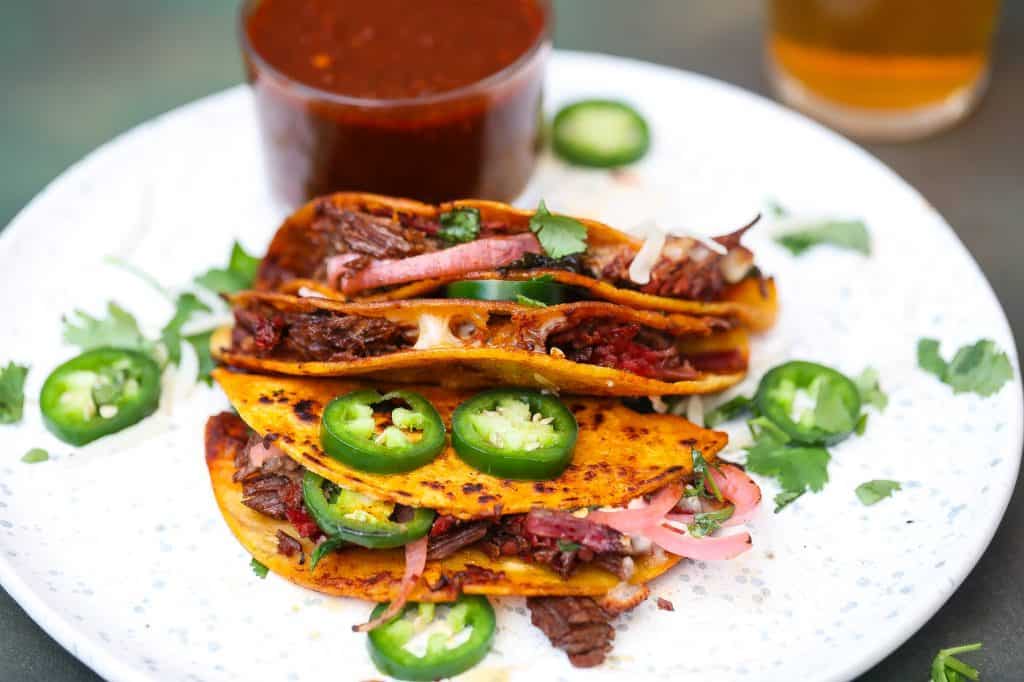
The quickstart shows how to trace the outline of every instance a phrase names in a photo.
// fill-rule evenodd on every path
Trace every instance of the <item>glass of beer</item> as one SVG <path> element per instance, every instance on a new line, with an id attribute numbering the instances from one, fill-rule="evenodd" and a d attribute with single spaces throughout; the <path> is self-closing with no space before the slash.
<path id="1" fill-rule="evenodd" d="M 988 81 L 992 39 L 997 21 L 999 0 L 769 0 L 769 23 L 766 48 L 770 74 L 778 96 L 788 104 L 849 135 L 865 139 L 897 141 L 919 138 L 949 127 L 965 117 L 979 99 Z"/>

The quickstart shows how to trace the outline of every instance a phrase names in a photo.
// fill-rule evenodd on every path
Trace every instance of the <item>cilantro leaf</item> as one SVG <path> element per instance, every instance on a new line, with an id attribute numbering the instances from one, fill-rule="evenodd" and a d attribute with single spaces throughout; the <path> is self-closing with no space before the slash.
<path id="1" fill-rule="evenodd" d="M 775 496 L 774 501 L 776 505 L 774 513 L 778 513 L 788 505 L 796 500 L 804 494 L 803 492 L 783 491 Z"/>
<path id="2" fill-rule="evenodd" d="M 552 214 L 548 211 L 545 202 L 541 200 L 535 213 L 529 221 L 529 227 L 536 235 L 543 249 L 549 257 L 557 259 L 569 255 L 586 251 L 587 230 L 585 226 L 575 219 L 565 216 Z"/>
<path id="3" fill-rule="evenodd" d="M 765 208 L 767 213 L 774 218 L 782 218 L 787 217 L 790 213 L 780 202 L 775 199 L 769 199 L 765 201 Z"/>
<path id="4" fill-rule="evenodd" d="M 195 283 L 215 293 L 233 293 L 251 287 L 258 270 L 260 259 L 250 255 L 243 249 L 239 243 L 234 242 L 227 269 L 213 268 L 195 278 Z"/>
<path id="5" fill-rule="evenodd" d="M 866 431 L 869 415 L 865 412 L 860 415 L 860 416 L 855 427 L 854 432 L 859 436 L 863 436 Z"/>
<path id="6" fill-rule="evenodd" d="M 211 372 L 215 366 L 210 349 L 210 344 L 213 331 L 206 332 L 185 337 L 185 341 L 191 345 L 197 354 L 198 360 L 198 364 L 197 381 L 202 381 L 208 385 L 212 385 L 212 381 Z"/>
<path id="7" fill-rule="evenodd" d="M 884 411 L 888 404 L 888 397 L 882 390 L 879 383 L 879 374 L 877 370 L 871 367 L 867 367 L 855 380 L 862 402 L 873 406 L 880 412 Z"/>
<path id="8" fill-rule="evenodd" d="M 1002 386 L 1013 378 L 1013 368 L 1006 353 L 1000 350 L 991 339 L 981 339 L 974 344 L 961 347 L 949 363 L 944 360 L 939 351 L 939 342 L 934 339 L 921 339 L 918 343 L 918 364 L 921 369 L 935 375 L 943 382 L 952 387 L 955 394 L 973 392 L 984 397 L 990 396 L 998 392 Z"/>
<path id="9" fill-rule="evenodd" d="M 718 530 L 724 522 L 731 518 L 734 512 L 734 505 L 729 505 L 721 509 L 705 512 L 699 512 L 694 515 L 694 521 L 688 525 L 687 529 L 690 534 L 695 537 L 704 537 Z"/>
<path id="10" fill-rule="evenodd" d="M 808 490 L 820 491 L 828 480 L 827 468 L 830 456 L 827 450 L 821 447 L 795 446 L 789 444 L 787 436 L 764 418 L 757 418 L 749 423 L 756 442 L 747 447 L 747 469 L 759 474 L 776 478 L 785 494 L 776 496 L 777 512 Z"/>
<path id="11" fill-rule="evenodd" d="M 918 341 L 917 352 L 917 359 L 919 368 L 936 376 L 941 380 L 944 376 L 949 364 L 941 357 L 939 350 L 940 344 L 938 340 L 929 338 L 923 338 Z"/>
<path id="12" fill-rule="evenodd" d="M 210 308 L 192 293 L 185 293 L 178 296 L 175 303 L 175 313 L 171 320 L 165 325 L 161 332 L 161 339 L 165 347 L 169 364 L 179 365 L 181 354 L 181 329 L 191 318 L 197 312 L 209 312 Z"/>
<path id="13" fill-rule="evenodd" d="M 31 464 L 44 462 L 49 460 L 49 454 L 45 449 L 39 448 L 32 448 L 23 455 L 21 459 L 22 462 Z"/>
<path id="14" fill-rule="evenodd" d="M 983 396 L 990 396 L 999 391 L 1002 386 L 1013 378 L 1013 370 L 1007 355 L 998 348 L 992 340 L 983 339 L 970 346 L 965 346 L 959 349 L 948 366 L 943 380 L 953 388 L 954 393 L 973 392 Z"/>
<path id="15" fill-rule="evenodd" d="M 4 368 L 0 369 L 0 424 L 11 424 L 19 422 L 23 418 L 24 396 L 24 387 L 29 367 L 17 364 L 12 361 Z"/>
<path id="16" fill-rule="evenodd" d="M 478 209 L 470 207 L 462 207 L 441 214 L 439 221 L 440 227 L 438 234 L 445 242 L 452 244 L 469 242 L 476 239 L 480 231 L 481 217 Z"/>
<path id="17" fill-rule="evenodd" d="M 254 574 L 261 579 L 265 579 L 269 571 L 268 567 L 259 561 L 254 557 L 251 558 L 250 566 Z"/>
<path id="18" fill-rule="evenodd" d="M 705 414 L 704 419 L 704 426 L 707 428 L 713 428 L 718 425 L 736 418 L 745 413 L 751 410 L 753 403 L 752 399 L 746 396 L 738 395 Z"/>
<path id="19" fill-rule="evenodd" d="M 856 251 L 866 256 L 870 255 L 870 236 L 863 220 L 825 220 L 806 225 L 796 230 L 777 236 L 775 241 L 797 256 L 814 246 L 821 244 L 828 244 L 841 248 Z"/>
<path id="20" fill-rule="evenodd" d="M 520 294 L 517 294 L 515 299 L 518 304 L 530 307 L 541 308 L 547 307 L 546 303 L 537 300 Z"/>
<path id="21" fill-rule="evenodd" d="M 568 553 L 576 551 L 580 549 L 581 545 L 575 542 L 566 541 L 562 539 L 557 540 L 557 544 L 559 551 Z"/>
<path id="22" fill-rule="evenodd" d="M 692 449 L 691 453 L 693 464 L 693 472 L 695 476 L 693 487 L 697 495 L 705 495 L 707 490 L 710 489 L 711 497 L 721 502 L 724 498 L 713 476 L 709 475 L 708 471 L 713 465 L 709 464 L 699 450 Z"/>
<path id="23" fill-rule="evenodd" d="M 63 339 L 68 343 L 76 346 L 83 351 L 101 347 L 111 347 L 149 352 L 153 347 L 141 333 L 136 318 L 112 301 L 107 303 L 107 318 L 95 318 L 80 310 L 76 310 L 69 316 L 64 317 Z"/>
<path id="24" fill-rule="evenodd" d="M 956 657 L 960 654 L 977 651 L 982 648 L 981 642 L 940 650 L 932 662 L 931 673 L 931 682 L 962 682 L 966 680 L 977 680 L 981 677 L 977 669 L 961 661 Z"/>
<path id="25" fill-rule="evenodd" d="M 858 498 L 865 506 L 874 505 L 883 499 L 889 497 L 895 492 L 901 489 L 901 484 L 897 481 L 876 479 L 861 484 L 854 490 Z"/>

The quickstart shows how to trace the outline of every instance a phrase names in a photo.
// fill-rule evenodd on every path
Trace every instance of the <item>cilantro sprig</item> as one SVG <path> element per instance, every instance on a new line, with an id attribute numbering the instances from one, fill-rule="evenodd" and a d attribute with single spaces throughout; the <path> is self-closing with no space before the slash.
<path id="1" fill-rule="evenodd" d="M 708 412 L 704 416 L 704 426 L 707 428 L 713 428 L 724 422 L 730 421 L 742 415 L 751 411 L 753 404 L 752 398 L 742 395 L 738 395 L 714 409 Z"/>
<path id="2" fill-rule="evenodd" d="M 826 244 L 841 248 L 858 252 L 865 256 L 869 256 L 871 252 L 870 236 L 865 223 L 861 220 L 824 220 L 809 223 L 795 230 L 776 236 L 775 241 L 791 252 L 794 256 L 798 256 L 815 246 Z"/>
<path id="3" fill-rule="evenodd" d="M 77 309 L 70 315 L 63 317 L 64 330 L 63 335 L 64 341 L 85 351 L 103 347 L 112 347 L 152 353 L 154 346 L 142 333 L 135 317 L 116 303 L 112 301 L 107 303 L 106 317 L 94 317 L 81 310 Z"/>
<path id="4" fill-rule="evenodd" d="M 265 579 L 269 571 L 268 567 L 254 557 L 251 557 L 250 566 L 254 574 L 261 579 Z"/>
<path id="5" fill-rule="evenodd" d="M 466 243 L 474 240 L 478 237 L 481 226 L 481 215 L 478 209 L 471 207 L 461 207 L 441 214 L 439 219 L 440 227 L 438 234 L 441 239 L 450 244 Z"/>
<path id="6" fill-rule="evenodd" d="M 11 424 L 20 422 L 23 416 L 24 400 L 24 387 L 29 369 L 29 367 L 11 362 L 5 367 L 0 369 L 0 424 Z"/>
<path id="7" fill-rule="evenodd" d="M 194 279 L 196 284 L 215 293 L 234 293 L 241 290 L 251 288 L 258 270 L 260 259 L 247 253 L 237 241 L 233 245 L 227 268 L 213 268 Z"/>
<path id="8" fill-rule="evenodd" d="M 982 648 L 982 644 L 978 642 L 970 644 L 940 650 L 933 661 L 931 669 L 931 682 L 963 682 L 967 680 L 975 681 L 980 679 L 980 674 L 977 669 L 956 658 L 961 654 L 977 651 Z"/>
<path id="9" fill-rule="evenodd" d="M 570 217 L 562 215 L 555 215 L 549 212 L 544 201 L 541 200 L 534 214 L 529 221 L 529 227 L 536 235 L 541 246 L 549 257 L 556 259 L 573 254 L 585 252 L 587 247 L 587 229 L 582 223 Z"/>
<path id="10" fill-rule="evenodd" d="M 1014 377 L 1012 366 L 1006 353 L 1000 350 L 991 339 L 982 339 L 971 345 L 966 345 L 959 348 L 949 363 L 941 356 L 939 340 L 928 338 L 921 338 L 918 343 L 917 352 L 918 364 L 921 369 L 934 375 L 953 388 L 954 394 L 972 392 L 984 397 L 992 396 Z"/>

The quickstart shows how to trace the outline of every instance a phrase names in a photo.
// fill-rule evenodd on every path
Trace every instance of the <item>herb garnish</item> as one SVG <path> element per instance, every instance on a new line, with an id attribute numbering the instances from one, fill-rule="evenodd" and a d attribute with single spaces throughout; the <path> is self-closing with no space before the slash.
<path id="1" fill-rule="evenodd" d="M 29 367 L 17 364 L 12 361 L 4 368 L 0 368 L 0 424 L 11 424 L 19 422 L 22 418 L 24 403 L 24 387 Z"/>
<path id="2" fill-rule="evenodd" d="M 587 231 L 584 225 L 571 217 L 551 214 L 547 208 L 545 202 L 541 200 L 536 211 L 529 221 L 529 227 L 536 235 L 546 254 L 550 257 L 556 259 L 573 254 L 585 252 L 586 248 Z"/>
<path id="3" fill-rule="evenodd" d="M 971 345 L 965 345 L 958 350 L 951 361 L 946 362 L 939 352 L 939 343 L 936 339 L 924 338 L 918 341 L 917 354 L 919 367 L 927 372 L 934 374 L 944 383 L 952 387 L 955 394 L 973 392 L 984 397 L 990 396 L 998 392 L 1002 386 L 1013 378 L 1013 369 L 1006 353 L 1001 351 L 992 340 L 982 339 Z"/>
<path id="4" fill-rule="evenodd" d="M 251 558 L 250 566 L 254 574 L 261 579 L 265 579 L 269 571 L 268 567 L 254 557 Z"/>
<path id="5" fill-rule="evenodd" d="M 63 318 L 63 337 L 66 342 L 84 351 L 102 347 L 109 347 L 141 351 L 151 353 L 154 345 L 144 337 L 134 316 L 122 308 L 117 303 L 110 301 L 107 306 L 107 316 L 97 318 L 77 309 L 70 315 Z"/>
<path id="6" fill-rule="evenodd" d="M 790 445 L 788 436 L 766 418 L 760 417 L 749 422 L 755 441 L 747 450 L 748 455 L 746 465 L 749 470 L 762 475 L 775 477 L 783 490 L 775 499 L 777 513 L 809 489 L 814 492 L 820 491 L 828 480 L 829 453 L 824 447 Z"/>
<path id="7" fill-rule="evenodd" d="M 795 256 L 800 255 L 812 247 L 821 244 L 828 244 L 841 248 L 856 251 L 866 256 L 870 255 L 870 237 L 865 223 L 861 220 L 825 220 L 807 224 L 796 230 L 777 236 L 774 240 L 787 249 Z"/>
<path id="8" fill-rule="evenodd" d="M 704 419 L 704 426 L 707 428 L 713 428 L 718 425 L 736 418 L 750 411 L 753 403 L 752 399 L 746 396 L 738 395 L 705 414 Z"/>
<path id="9" fill-rule="evenodd" d="M 49 460 L 49 454 L 45 449 L 39 448 L 32 448 L 23 455 L 21 459 L 22 462 L 31 464 L 44 462 Z"/>
<path id="10" fill-rule="evenodd" d="M 876 479 L 861 484 L 854 490 L 858 498 L 865 506 L 874 505 L 883 499 L 889 497 L 895 492 L 901 490 L 901 484 L 897 481 Z"/>
<path id="11" fill-rule="evenodd" d="M 557 546 L 561 552 L 569 553 L 574 552 L 580 549 L 581 545 L 579 543 L 567 541 L 560 539 L 557 542 Z"/>
<path id="12" fill-rule="evenodd" d="M 688 488 L 684 493 L 688 496 L 707 496 L 706 490 L 710 490 L 711 496 L 718 501 L 723 501 L 723 496 L 713 476 L 709 475 L 709 470 L 714 465 L 709 464 L 699 450 L 692 449 L 693 471 L 696 477 L 693 486 Z"/>
<path id="13" fill-rule="evenodd" d="M 479 210 L 471 207 L 461 207 L 441 214 L 439 219 L 440 225 L 438 236 L 449 244 L 464 243 L 475 240 L 480 233 L 481 219 Z"/>
<path id="14" fill-rule="evenodd" d="M 879 372 L 874 368 L 868 367 L 854 380 L 860 394 L 862 403 L 874 406 L 879 412 L 884 411 L 888 404 L 888 395 L 882 391 L 879 382 Z"/>
<path id="15" fill-rule="evenodd" d="M 956 656 L 963 653 L 973 652 L 982 649 L 981 642 L 940 650 L 933 661 L 931 669 L 931 682 L 962 682 L 966 680 L 979 680 L 980 676 L 977 669 L 959 660 Z"/>
<path id="16" fill-rule="evenodd" d="M 718 510 L 703 512 L 699 512 L 694 515 L 694 521 L 686 527 L 689 533 L 692 537 L 703 537 L 717 531 L 722 525 L 726 521 L 731 518 L 734 512 L 734 505 L 729 505 Z"/>
<path id="17" fill-rule="evenodd" d="M 232 293 L 252 287 L 261 259 L 249 255 L 236 240 L 233 245 L 227 269 L 214 268 L 195 278 L 197 284 L 215 293 Z"/>
<path id="18" fill-rule="evenodd" d="M 178 296 L 175 302 L 175 314 L 161 331 L 161 339 L 165 347 L 169 364 L 179 365 L 181 354 L 181 329 L 191 318 L 195 313 L 204 312 L 210 312 L 210 308 L 191 293 L 185 293 Z"/>

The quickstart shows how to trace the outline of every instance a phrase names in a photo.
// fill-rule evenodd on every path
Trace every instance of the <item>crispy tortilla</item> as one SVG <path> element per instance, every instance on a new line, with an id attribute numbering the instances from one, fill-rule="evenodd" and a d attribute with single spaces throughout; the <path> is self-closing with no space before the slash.
<path id="1" fill-rule="evenodd" d="M 459 206 L 479 209 L 483 221 L 499 220 L 514 226 L 526 226 L 534 212 L 520 209 L 502 203 L 479 200 L 464 200 L 434 206 L 414 201 L 364 193 L 338 193 L 308 203 L 286 219 L 271 242 L 256 279 L 255 288 L 295 293 L 304 287 L 336 300 L 348 300 L 345 295 L 314 276 L 326 257 L 326 240 L 311 229 L 317 203 L 326 199 L 341 208 L 387 215 L 405 214 L 432 219 Z M 399 286 L 384 292 L 367 292 L 355 295 L 351 300 L 398 300 L 430 295 L 453 279 L 480 279 L 484 278 L 527 279 L 548 273 L 556 281 L 586 290 L 596 299 L 644 309 L 736 319 L 752 331 L 765 331 L 775 323 L 779 311 L 774 279 L 748 278 L 726 288 L 720 300 L 700 301 L 659 296 L 619 287 L 581 274 L 559 270 L 531 269 L 500 274 L 492 271 L 463 274 L 446 279 L 431 279 Z M 588 244 L 593 247 L 627 245 L 638 250 L 642 244 L 641 240 L 594 220 L 578 219 L 588 229 Z"/>
<path id="2" fill-rule="evenodd" d="M 221 328 L 211 339 L 212 354 L 221 362 L 247 370 L 303 376 L 360 376 L 396 382 L 437 383 L 453 388 L 487 387 L 497 384 L 533 387 L 587 395 L 633 396 L 707 394 L 721 391 L 742 380 L 746 371 L 702 372 L 693 380 L 665 381 L 610 367 L 575 362 L 545 348 L 546 334 L 562 321 L 611 318 L 674 334 L 684 355 L 726 350 L 737 351 L 745 366 L 750 353 L 745 329 L 723 329 L 720 319 L 659 313 L 602 302 L 584 302 L 537 308 L 498 302 L 436 299 L 372 303 L 346 303 L 318 298 L 304 298 L 269 293 L 243 292 L 229 298 L 233 306 L 268 305 L 280 311 L 382 318 L 418 329 L 416 346 L 389 353 L 343 361 L 321 362 L 265 357 L 233 351 L 230 327 Z M 461 337 L 451 331 L 469 324 L 473 333 Z"/>
<path id="3" fill-rule="evenodd" d="M 242 504 L 242 486 L 232 480 L 235 469 L 233 461 L 237 449 L 245 443 L 245 425 L 237 416 L 226 413 L 209 418 L 206 430 L 206 460 L 216 501 L 230 529 L 249 553 L 275 573 L 303 587 L 332 595 L 351 597 L 377 602 L 389 601 L 397 595 L 404 568 L 403 550 L 376 550 L 352 548 L 325 556 L 313 573 L 308 568 L 308 558 L 315 545 L 307 539 L 301 539 L 302 554 L 290 558 L 278 553 L 276 535 L 279 530 L 294 536 L 294 530 L 289 523 L 272 519 Z M 414 601 L 441 602 L 454 600 L 460 591 L 470 594 L 533 596 L 604 595 L 619 583 L 618 577 L 598 568 L 586 566 L 577 569 L 568 580 L 548 568 L 511 558 L 493 559 L 478 550 L 465 549 L 444 560 L 428 562 L 423 577 L 411 596 Z M 642 584 L 660 575 L 678 562 L 679 558 L 668 553 L 637 558 L 631 584 Z"/>
<path id="4" fill-rule="evenodd" d="M 526 512 L 535 507 L 571 510 L 590 505 L 621 505 L 689 475 L 692 471 L 691 449 L 697 449 L 710 461 L 727 442 L 727 434 L 699 428 L 679 416 L 655 414 L 640 416 L 615 399 L 567 398 L 566 403 L 576 416 L 579 432 L 573 462 L 559 478 L 551 481 L 512 481 L 488 476 L 465 464 L 449 445 L 433 462 L 405 474 L 389 475 L 373 474 L 349 468 L 328 455 L 320 447 L 320 419 L 323 408 L 332 398 L 366 386 L 352 381 L 272 377 L 216 369 L 213 375 L 245 423 L 261 436 L 274 435 L 276 445 L 299 464 L 345 487 L 377 498 L 467 519 Z M 434 404 L 448 428 L 454 408 L 473 394 L 431 386 L 412 386 Z M 377 385 L 377 390 L 387 391 L 389 387 Z"/>

